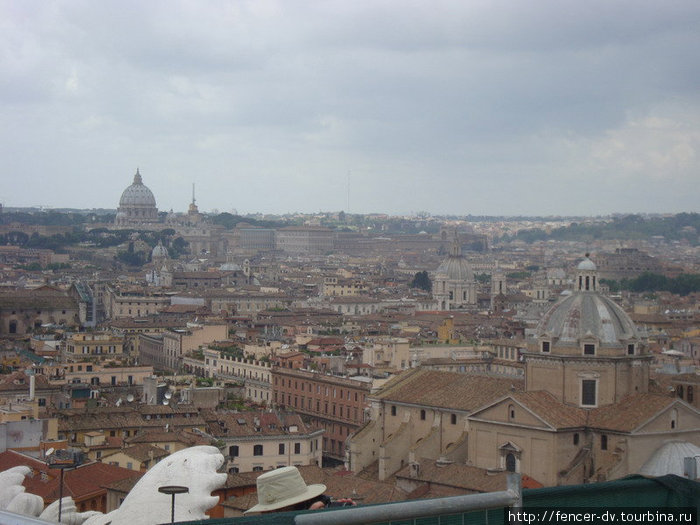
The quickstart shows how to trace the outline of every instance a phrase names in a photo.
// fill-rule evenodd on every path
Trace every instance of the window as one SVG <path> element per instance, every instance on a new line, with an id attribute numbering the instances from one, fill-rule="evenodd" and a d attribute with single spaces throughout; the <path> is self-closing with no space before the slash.
<path id="1" fill-rule="evenodd" d="M 608 448 L 608 442 L 607 435 L 601 435 L 600 440 L 600 446 L 601 450 L 607 450 Z"/>
<path id="2" fill-rule="evenodd" d="M 550 342 L 548 341 L 542 341 L 541 346 L 541 352 L 544 353 L 549 353 L 550 351 Z"/>
<path id="3" fill-rule="evenodd" d="M 261 466 L 254 466 L 252 470 L 254 472 L 256 472 L 263 471 L 263 467 Z"/>
<path id="4" fill-rule="evenodd" d="M 294 446 L 294 454 L 301 454 L 301 443 L 295 443 Z"/>
<path id="5" fill-rule="evenodd" d="M 578 433 L 575 433 L 573 436 L 573 443 L 574 445 L 578 445 L 580 440 L 580 437 Z"/>
<path id="6" fill-rule="evenodd" d="M 507 471 L 510 472 L 516 472 L 516 459 L 514 453 L 510 453 L 506 455 L 505 462 L 505 466 Z"/>
<path id="7" fill-rule="evenodd" d="M 584 344 L 584 355 L 595 355 L 595 344 Z"/>
<path id="8" fill-rule="evenodd" d="M 635 345 L 633 344 L 628 344 L 627 347 L 627 354 L 630 355 L 634 355 L 635 353 Z"/>
<path id="9" fill-rule="evenodd" d="M 597 380 L 582 380 L 581 387 L 581 405 L 586 406 L 596 406 L 596 394 Z"/>
<path id="10" fill-rule="evenodd" d="M 261 444 L 256 444 L 255 446 L 254 444 L 253 455 L 256 456 L 262 456 L 263 454 L 263 445 Z"/>
<path id="11" fill-rule="evenodd" d="M 280 443 L 278 449 L 279 447 L 278 454 L 280 455 L 284 455 L 285 453 L 285 445 L 284 443 Z"/>
<path id="12" fill-rule="evenodd" d="M 456 425 L 457 423 L 457 415 L 455 414 L 451 414 L 451 423 L 452 425 Z"/>
<path id="13" fill-rule="evenodd" d="M 514 405 L 509 405 L 508 408 L 508 416 L 509 420 L 514 420 L 515 418 L 515 412 Z"/>
<path id="14" fill-rule="evenodd" d="M 392 416 L 396 416 L 397 412 L 397 409 L 395 405 L 392 405 L 391 408 L 391 414 Z"/>
<path id="15" fill-rule="evenodd" d="M 420 418 L 421 420 L 425 420 L 426 418 L 426 411 L 423 409 L 421 409 L 420 414 Z"/>
<path id="16" fill-rule="evenodd" d="M 129 469 L 133 469 L 133 463 L 131 462 L 127 462 L 127 464 L 126 468 Z"/>
<path id="17" fill-rule="evenodd" d="M 688 403 L 692 403 L 694 400 L 694 387 L 689 385 L 687 388 L 687 397 L 686 399 Z"/>

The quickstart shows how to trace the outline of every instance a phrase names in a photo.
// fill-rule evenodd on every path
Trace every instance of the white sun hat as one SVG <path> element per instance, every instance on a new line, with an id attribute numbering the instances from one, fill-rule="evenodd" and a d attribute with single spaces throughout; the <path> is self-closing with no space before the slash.
<path id="1" fill-rule="evenodd" d="M 272 511 L 315 498 L 325 492 L 327 486 L 320 484 L 306 485 L 298 469 L 293 466 L 279 468 L 263 474 L 257 478 L 257 490 L 258 504 L 244 512 L 246 513 Z"/>

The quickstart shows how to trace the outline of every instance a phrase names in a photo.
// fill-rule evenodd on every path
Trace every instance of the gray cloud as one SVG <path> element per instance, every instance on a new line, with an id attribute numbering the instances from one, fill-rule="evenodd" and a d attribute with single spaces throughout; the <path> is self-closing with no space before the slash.
<path id="1" fill-rule="evenodd" d="M 700 48 L 700 6 L 692 1 L 663 4 L 655 2 L 344 2 L 236 1 L 226 2 L 91 2 L 86 0 L 43 4 L 0 1 L 0 148 L 5 205 L 114 206 L 138 165 L 162 209 L 185 209 L 191 182 L 196 182 L 201 209 L 277 212 L 346 208 L 346 173 L 351 172 L 351 211 L 519 214 L 548 214 L 697 210 L 697 176 L 700 165 L 700 74 L 695 50 Z"/>

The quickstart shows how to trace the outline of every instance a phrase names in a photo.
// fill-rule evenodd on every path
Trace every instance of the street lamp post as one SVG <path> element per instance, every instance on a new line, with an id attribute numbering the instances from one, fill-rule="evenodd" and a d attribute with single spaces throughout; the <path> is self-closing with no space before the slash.
<path id="1" fill-rule="evenodd" d="M 175 505 L 175 498 L 176 494 L 188 493 L 189 491 L 188 487 L 182 486 L 162 486 L 158 488 L 158 491 L 162 493 L 172 495 L 171 512 L 171 523 L 174 523 Z"/>

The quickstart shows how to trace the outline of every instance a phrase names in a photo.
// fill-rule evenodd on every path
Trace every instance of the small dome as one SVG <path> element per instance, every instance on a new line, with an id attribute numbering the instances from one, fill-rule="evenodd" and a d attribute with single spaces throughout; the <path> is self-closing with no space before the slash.
<path id="1" fill-rule="evenodd" d="M 589 254 L 586 254 L 585 258 L 578 264 L 577 269 L 579 270 L 592 271 L 596 271 L 597 269 L 596 265 L 591 260 L 589 257 Z"/>
<path id="2" fill-rule="evenodd" d="M 119 203 L 119 207 L 156 207 L 156 202 L 153 194 L 149 188 L 143 184 L 141 176 L 138 169 L 137 170 L 132 185 L 126 188 L 122 194 Z"/>
<path id="3" fill-rule="evenodd" d="M 241 266 L 233 262 L 227 262 L 223 264 L 222 264 L 219 269 L 221 271 L 242 271 L 242 270 Z"/>
<path id="4" fill-rule="evenodd" d="M 168 252 L 166 248 L 161 244 L 163 243 L 159 241 L 157 245 L 153 248 L 151 255 L 152 259 L 163 258 L 167 258 L 168 256 Z"/>
<path id="5" fill-rule="evenodd" d="M 556 345 L 568 346 L 577 345 L 582 338 L 595 337 L 603 344 L 611 346 L 619 346 L 621 342 L 638 337 L 636 327 L 628 315 L 615 303 L 610 299 L 597 293 L 575 292 L 563 298 L 544 315 L 537 327 L 536 332 L 538 337 L 546 335 L 557 340 Z"/>
<path id="6" fill-rule="evenodd" d="M 474 281 L 474 274 L 466 258 L 460 255 L 450 255 L 445 259 L 437 269 L 436 274 L 446 276 L 449 280 L 466 281 Z"/>
<path id="7" fill-rule="evenodd" d="M 659 448 L 654 453 L 640 469 L 639 474 L 656 477 L 672 474 L 679 476 L 684 476 L 684 458 L 700 456 L 700 447 L 688 442 L 675 441 L 666 443 Z"/>

